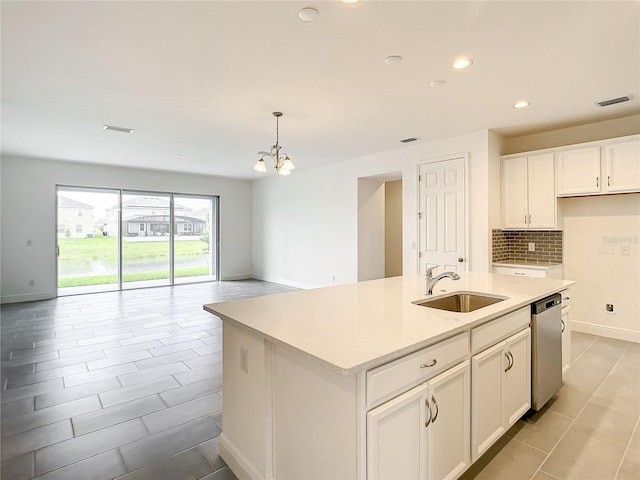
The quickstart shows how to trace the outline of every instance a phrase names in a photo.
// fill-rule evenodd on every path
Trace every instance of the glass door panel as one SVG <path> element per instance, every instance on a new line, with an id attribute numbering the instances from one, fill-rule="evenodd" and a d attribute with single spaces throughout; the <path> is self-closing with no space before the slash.
<path id="1" fill-rule="evenodd" d="M 183 195 L 174 195 L 174 284 L 213 280 L 217 280 L 217 199 L 212 197 L 202 197 Z"/>
<path id="2" fill-rule="evenodd" d="M 121 226 L 122 236 L 121 241 L 122 289 L 166 285 L 170 284 L 171 247 L 170 236 L 172 232 L 171 225 L 171 198 L 170 194 L 122 191 L 122 221 Z"/>
<path id="3" fill-rule="evenodd" d="M 119 229 L 118 216 L 119 190 L 114 190 L 57 186 L 57 283 L 59 296 L 115 290 L 119 289 L 118 276 L 118 267 Z"/>

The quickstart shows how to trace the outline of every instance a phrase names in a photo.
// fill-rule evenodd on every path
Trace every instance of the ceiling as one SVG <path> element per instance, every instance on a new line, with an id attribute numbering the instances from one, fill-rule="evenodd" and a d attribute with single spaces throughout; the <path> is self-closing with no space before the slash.
<path id="1" fill-rule="evenodd" d="M 7 154 L 255 179 L 261 175 L 252 171 L 259 150 L 267 150 L 275 141 L 275 110 L 285 112 L 280 121 L 280 143 L 300 169 L 403 147 L 399 140 L 413 136 L 424 142 L 482 129 L 494 129 L 508 137 L 640 113 L 640 1 L 506 2 L 363 1 L 354 5 L 333 1 L 109 2 L 2 2 L 1 88 L 2 154 Z M 320 14 L 314 22 L 303 22 L 297 14 L 302 7 L 314 7 Z M 450 65 L 459 55 L 473 58 L 472 67 L 456 72 Z M 594 102 L 627 95 L 629 102 L 603 108 Z M 131 135 L 103 130 L 105 124 L 136 129 Z M 528 99 L 532 106 L 518 111 L 511 106 L 519 99 Z M 390 55 L 402 56 L 402 62 L 389 65 L 383 60 Z M 431 88 L 430 81 L 444 80 L 447 84 Z"/>

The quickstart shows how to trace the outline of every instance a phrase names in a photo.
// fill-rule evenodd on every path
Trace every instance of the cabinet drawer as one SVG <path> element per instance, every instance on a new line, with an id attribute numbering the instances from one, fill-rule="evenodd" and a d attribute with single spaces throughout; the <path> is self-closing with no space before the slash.
<path id="1" fill-rule="evenodd" d="M 471 353 L 475 354 L 497 343 L 523 328 L 529 324 L 531 314 L 530 306 L 527 306 L 498 318 L 490 321 L 471 330 Z"/>
<path id="2" fill-rule="evenodd" d="M 500 274 L 520 276 L 534 277 L 543 278 L 547 278 L 549 272 L 545 269 L 534 269 L 514 267 L 498 266 L 494 266 L 494 273 Z"/>
<path id="3" fill-rule="evenodd" d="M 367 405 L 370 406 L 382 400 L 388 399 L 407 390 L 413 386 L 432 377 L 468 357 L 469 343 L 469 333 L 465 332 L 453 337 L 381 366 L 375 368 L 367 372 L 366 379 L 366 387 Z"/>

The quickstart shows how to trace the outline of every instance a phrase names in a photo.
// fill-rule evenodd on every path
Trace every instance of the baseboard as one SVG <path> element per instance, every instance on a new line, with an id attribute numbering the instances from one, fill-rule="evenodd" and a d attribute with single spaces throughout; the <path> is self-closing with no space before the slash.
<path id="1" fill-rule="evenodd" d="M 35 293 L 12 295 L 0 296 L 0 303 L 2 304 L 15 303 L 35 301 L 51 299 L 56 298 L 56 294 L 48 292 L 39 292 Z"/>
<path id="2" fill-rule="evenodd" d="M 624 329 L 577 321 L 571 320 L 571 331 L 585 333 L 622 340 L 628 341 L 636 343 L 640 343 L 640 332 L 636 332 Z"/>
<path id="3" fill-rule="evenodd" d="M 264 480 L 264 478 L 242 454 L 224 434 L 224 432 L 220 435 L 219 454 L 239 480 Z"/>
<path id="4" fill-rule="evenodd" d="M 245 280 L 255 278 L 255 276 L 249 273 L 246 273 L 242 274 L 233 274 L 221 275 L 220 281 L 224 281 Z"/>
<path id="5" fill-rule="evenodd" d="M 312 284 L 294 281 L 278 277 L 279 278 L 271 278 L 258 274 L 254 274 L 253 278 L 264 281 L 283 285 L 306 290 L 306 289 L 310 289 L 321 288 L 329 285 L 322 285 Z"/>

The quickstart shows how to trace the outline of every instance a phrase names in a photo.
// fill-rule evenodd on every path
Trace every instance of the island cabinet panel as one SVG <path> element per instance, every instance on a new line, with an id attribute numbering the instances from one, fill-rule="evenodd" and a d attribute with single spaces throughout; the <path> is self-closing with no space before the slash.
<path id="1" fill-rule="evenodd" d="M 468 360 L 396 397 L 367 413 L 367 478 L 371 480 L 396 479 L 452 480 L 458 477 L 470 465 L 470 379 L 470 366 Z"/>
<path id="2" fill-rule="evenodd" d="M 364 454 L 359 451 L 357 414 L 358 382 L 356 374 L 345 376 L 331 370 L 288 348 L 275 345 L 273 363 L 273 417 L 274 479 L 298 479 L 311 478 L 334 479 L 345 478 L 354 479 L 361 478 L 358 465 L 358 457 Z"/>
<path id="3" fill-rule="evenodd" d="M 476 460 L 512 425 L 527 412 L 531 404 L 531 332 L 529 326 L 514 335 L 472 357 L 472 400 L 471 405 L 472 461 Z"/>

